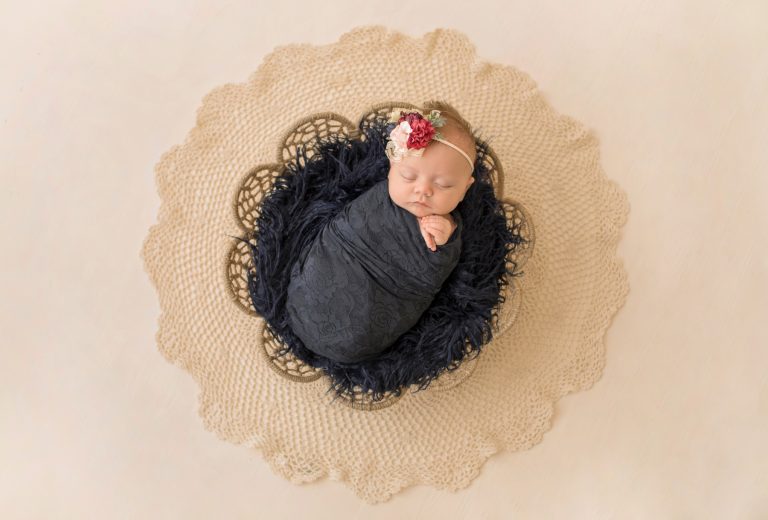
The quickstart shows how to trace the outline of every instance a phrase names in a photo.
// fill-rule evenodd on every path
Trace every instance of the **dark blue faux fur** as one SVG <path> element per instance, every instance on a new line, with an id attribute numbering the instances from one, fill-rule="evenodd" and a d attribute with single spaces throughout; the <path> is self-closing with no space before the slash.
<path id="1" fill-rule="evenodd" d="M 285 344 L 279 355 L 290 352 L 309 365 L 322 368 L 331 378 L 331 387 L 338 396 L 348 394 L 356 387 L 370 394 L 372 401 L 379 401 L 387 391 L 397 394 L 414 383 L 422 390 L 451 364 L 472 352 L 478 353 L 492 338 L 491 320 L 494 308 L 502 302 L 502 289 L 509 282 L 506 276 L 518 276 L 515 264 L 510 272 L 505 265 L 505 258 L 523 240 L 506 219 L 501 204 L 496 198 L 483 158 L 488 152 L 488 143 L 476 138 L 478 154 L 473 175 L 475 179 L 458 208 L 463 218 L 462 251 L 459 263 L 446 281 L 430 307 L 413 328 L 398 338 L 394 345 L 374 359 L 353 363 L 341 363 L 318 355 L 307 349 L 288 327 L 285 306 L 289 273 L 300 252 L 308 246 L 324 225 L 348 203 L 379 181 L 388 177 L 389 163 L 385 154 L 386 136 L 393 125 L 382 118 L 359 126 L 364 139 L 351 139 L 339 133 L 314 142 L 315 155 L 308 158 L 302 145 L 297 151 L 296 161 L 286 166 L 260 204 L 260 213 L 250 249 L 255 269 L 248 274 L 248 288 L 254 308 L 265 319 L 268 330 Z"/>

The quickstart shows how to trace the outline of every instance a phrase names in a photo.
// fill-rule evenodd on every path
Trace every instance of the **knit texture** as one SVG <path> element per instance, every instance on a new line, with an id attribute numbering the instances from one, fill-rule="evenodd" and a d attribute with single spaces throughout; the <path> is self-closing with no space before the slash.
<path id="1" fill-rule="evenodd" d="M 564 395 L 591 387 L 601 376 L 605 358 L 604 336 L 616 311 L 623 305 L 629 290 L 627 274 L 615 251 L 629 210 L 625 193 L 601 170 L 598 138 L 582 124 L 551 109 L 531 77 L 513 67 L 478 60 L 473 43 L 457 30 L 437 29 L 417 39 L 376 25 L 352 29 L 331 45 L 294 44 L 276 48 L 245 83 L 223 85 L 204 96 L 195 125 L 183 142 L 164 153 L 155 169 L 160 202 L 159 216 L 142 245 L 141 257 L 159 296 L 161 310 L 156 338 L 161 354 L 190 373 L 199 386 L 199 412 L 206 427 L 222 439 L 259 450 L 275 472 L 298 484 L 326 477 L 346 482 L 361 498 L 371 503 L 384 501 L 408 485 L 425 484 L 452 491 L 467 487 L 491 453 L 529 448 L 540 441 L 550 426 L 555 402 Z M 498 164 L 497 196 L 510 206 L 509 218 L 526 228 L 532 245 L 522 263 L 526 275 L 511 279 L 493 338 L 479 357 L 440 377 L 425 391 L 403 393 L 373 407 L 363 397 L 357 402 L 330 399 L 327 378 L 315 368 L 274 355 L 281 342 L 266 332 L 264 320 L 245 306 L 249 296 L 242 277 L 247 250 L 233 248 L 232 239 L 253 228 L 259 200 L 274 173 L 293 156 L 301 125 L 317 125 L 316 113 L 327 112 L 326 126 L 307 133 L 316 136 L 350 127 L 383 100 L 448 99 L 492 144 Z"/>

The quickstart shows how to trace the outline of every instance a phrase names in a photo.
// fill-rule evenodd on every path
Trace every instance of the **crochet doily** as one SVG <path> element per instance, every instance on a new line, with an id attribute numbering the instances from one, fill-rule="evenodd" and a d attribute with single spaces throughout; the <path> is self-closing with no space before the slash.
<path id="1" fill-rule="evenodd" d="M 589 388 L 600 377 L 604 363 L 604 334 L 629 291 L 627 275 L 615 250 L 630 207 L 622 190 L 605 176 L 599 161 L 599 142 L 593 133 L 573 119 L 553 111 L 531 78 L 514 67 L 477 60 L 474 44 L 457 30 L 436 29 L 417 39 L 378 25 L 355 28 L 328 46 L 296 44 L 277 47 L 245 83 L 221 85 L 205 96 L 197 114 L 197 123 L 183 142 L 164 153 L 155 169 L 161 203 L 157 223 L 151 227 L 140 254 L 159 295 L 161 311 L 156 339 L 162 355 L 190 373 L 200 386 L 199 411 L 206 427 L 222 439 L 259 450 L 275 472 L 298 484 L 327 476 L 346 483 L 367 502 L 381 502 L 410 484 L 428 484 L 453 491 L 468 486 L 490 454 L 503 450 L 521 450 L 537 444 L 549 428 L 555 402 L 568 393 Z M 508 215 L 529 243 L 514 254 L 525 276 L 510 278 L 491 341 L 477 357 L 440 376 L 429 388 L 372 404 L 362 394 L 353 399 L 332 401 L 326 376 L 295 360 L 274 355 L 280 340 L 265 333 L 264 321 L 250 308 L 243 282 L 247 261 L 244 247 L 233 246 L 232 238 L 253 227 L 259 201 L 282 164 L 291 160 L 297 144 L 330 132 L 349 132 L 360 119 L 381 107 L 438 98 L 449 100 L 493 147 L 498 199 L 504 200 Z"/>

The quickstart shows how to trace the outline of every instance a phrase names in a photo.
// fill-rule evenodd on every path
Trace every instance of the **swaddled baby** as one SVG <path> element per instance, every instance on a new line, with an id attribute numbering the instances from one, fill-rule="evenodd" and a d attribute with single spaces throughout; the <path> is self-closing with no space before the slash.
<path id="1" fill-rule="evenodd" d="M 292 268 L 287 294 L 286 306 L 291 328 L 309 350 L 339 362 L 357 362 L 374 357 L 393 344 L 397 338 L 416 324 L 458 262 L 461 251 L 462 217 L 456 208 L 474 179 L 475 142 L 468 125 L 458 116 L 446 111 L 433 110 L 425 117 L 420 111 L 402 112 L 389 136 L 386 152 L 390 162 L 388 178 L 377 183 L 344 207 L 322 230 Z"/>

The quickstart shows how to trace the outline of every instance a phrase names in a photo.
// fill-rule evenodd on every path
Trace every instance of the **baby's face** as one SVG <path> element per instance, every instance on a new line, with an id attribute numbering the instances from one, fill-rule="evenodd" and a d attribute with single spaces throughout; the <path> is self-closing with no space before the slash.
<path id="1" fill-rule="evenodd" d="M 394 203 L 418 217 L 435 214 L 444 215 L 451 212 L 459 203 L 474 180 L 469 163 L 461 154 L 452 148 L 437 141 L 433 141 L 425 148 L 422 157 L 405 156 L 398 162 L 390 160 L 390 169 L 388 177 L 389 196 Z"/>

